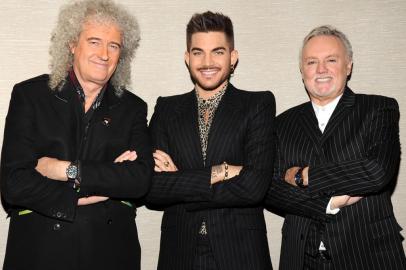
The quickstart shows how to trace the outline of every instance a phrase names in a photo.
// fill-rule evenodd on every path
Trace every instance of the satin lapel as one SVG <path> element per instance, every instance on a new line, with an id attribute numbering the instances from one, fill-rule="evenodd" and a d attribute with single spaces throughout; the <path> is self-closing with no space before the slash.
<path id="1" fill-rule="evenodd" d="M 229 145 L 229 137 L 225 134 L 232 134 L 235 130 L 239 123 L 241 117 L 236 117 L 236 115 L 241 108 L 242 104 L 236 89 L 230 84 L 219 104 L 214 116 L 212 124 L 210 128 L 208 142 L 206 157 L 206 164 L 211 164 L 221 162 L 215 158 L 219 156 L 218 151 L 225 145 Z"/>
<path id="2" fill-rule="evenodd" d="M 313 108 L 311 104 L 311 102 L 307 102 L 303 107 L 301 113 L 301 117 L 297 120 L 299 120 L 299 125 L 301 125 L 304 132 L 315 145 L 319 145 L 322 135 L 322 134 L 318 126 L 318 124 L 316 116 Z M 300 136 L 302 135 L 297 135 Z"/>
<path id="3" fill-rule="evenodd" d="M 355 94 L 348 88 L 346 88 L 344 92 L 342 97 L 338 103 L 330 119 L 329 120 L 325 130 L 322 137 L 322 142 L 323 142 L 329 138 L 333 133 L 335 131 L 337 127 L 342 121 L 347 114 L 351 111 L 351 107 L 354 105 L 355 101 Z"/>
<path id="4" fill-rule="evenodd" d="M 81 108 L 81 105 L 77 94 L 69 80 L 68 80 L 62 88 L 61 91 L 57 91 L 52 98 L 51 104 L 55 112 L 55 115 L 57 119 L 55 122 L 57 126 L 54 127 L 60 130 L 69 141 L 70 147 L 79 145 L 81 140 L 82 121 L 81 121 L 83 112 Z M 76 153 L 76 149 L 71 151 Z M 76 154 L 72 154 L 73 156 L 76 156 Z"/>
<path id="5" fill-rule="evenodd" d="M 173 124 L 173 128 L 174 136 L 178 136 L 178 138 L 182 138 L 182 142 L 181 148 L 188 149 L 186 158 L 192 162 L 190 163 L 197 167 L 203 167 L 203 159 L 202 155 L 198 123 L 198 115 L 197 102 L 196 95 L 194 90 L 190 91 L 180 102 L 178 109 L 174 111 L 177 115 Z"/>

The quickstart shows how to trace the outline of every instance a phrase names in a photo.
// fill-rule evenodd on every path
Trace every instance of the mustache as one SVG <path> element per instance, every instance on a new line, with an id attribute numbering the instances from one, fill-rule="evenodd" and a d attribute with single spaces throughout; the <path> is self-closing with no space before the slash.
<path id="1" fill-rule="evenodd" d="M 199 72 L 200 70 L 204 70 L 217 69 L 221 69 L 219 67 L 212 65 L 209 66 L 205 65 L 198 68 Z"/>

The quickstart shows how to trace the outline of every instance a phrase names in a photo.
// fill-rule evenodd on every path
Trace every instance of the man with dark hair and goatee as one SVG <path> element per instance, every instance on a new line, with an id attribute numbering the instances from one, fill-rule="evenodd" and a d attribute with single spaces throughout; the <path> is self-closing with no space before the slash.
<path id="1" fill-rule="evenodd" d="M 185 61 L 195 87 L 188 93 L 175 96 L 158 98 L 154 114 L 150 123 L 150 129 L 154 146 L 155 170 L 152 187 L 147 199 L 147 207 L 163 210 L 161 241 L 158 269 L 188 270 L 193 269 L 223 269 L 237 270 L 272 269 L 267 240 L 265 221 L 261 204 L 271 179 L 273 156 L 273 124 L 275 112 L 275 102 L 272 92 L 250 92 L 237 89 L 229 81 L 238 61 L 238 54 L 234 47 L 234 39 L 232 21 L 228 17 L 218 13 L 207 12 L 193 15 L 187 26 L 187 50 L 185 54 Z"/>

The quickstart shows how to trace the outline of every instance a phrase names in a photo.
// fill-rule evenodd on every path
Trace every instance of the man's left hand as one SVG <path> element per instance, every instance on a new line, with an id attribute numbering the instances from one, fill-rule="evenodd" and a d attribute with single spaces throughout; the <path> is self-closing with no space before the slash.
<path id="1" fill-rule="evenodd" d="M 298 186 L 297 185 L 295 181 L 295 176 L 298 171 L 299 171 L 300 167 L 295 166 L 290 168 L 285 172 L 285 176 L 284 180 L 288 183 L 294 186 Z M 308 177 L 309 167 L 304 167 L 302 171 L 303 185 L 306 186 L 308 185 Z"/>
<path id="2" fill-rule="evenodd" d="M 154 159 L 155 163 L 155 167 L 154 168 L 155 172 L 173 172 L 178 171 L 178 170 L 172 159 L 168 154 L 163 151 L 159 150 L 156 150 L 153 154 Z"/>
<path id="3" fill-rule="evenodd" d="M 52 180 L 63 181 L 67 181 L 68 179 L 67 180 L 66 170 L 70 163 L 69 161 L 65 161 L 59 160 L 55 158 L 45 157 L 43 157 L 38 160 L 37 166 L 35 168 L 40 174 Z"/>

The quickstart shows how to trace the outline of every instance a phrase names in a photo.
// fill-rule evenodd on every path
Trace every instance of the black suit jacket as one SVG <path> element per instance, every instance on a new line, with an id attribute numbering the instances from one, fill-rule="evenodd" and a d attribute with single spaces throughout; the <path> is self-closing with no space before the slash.
<path id="1" fill-rule="evenodd" d="M 272 269 L 267 242 L 265 221 L 260 203 L 266 193 L 272 175 L 273 147 L 273 131 L 275 108 L 274 96 L 269 92 L 249 92 L 236 89 L 230 83 L 218 107 L 210 130 L 207 153 L 206 166 L 204 166 L 201 151 L 197 116 L 198 112 L 196 96 L 194 91 L 181 95 L 163 98 L 158 98 L 154 114 L 150 123 L 150 128 L 154 147 L 169 153 L 179 170 L 174 173 L 156 173 L 153 179 L 152 187 L 147 197 L 147 207 L 164 210 L 162 224 L 161 243 L 158 269 L 188 270 L 192 268 L 199 228 L 203 219 L 206 220 L 210 245 L 219 269 L 247 270 L 252 269 Z M 210 178 L 211 166 L 221 164 L 224 160 L 229 164 L 244 166 L 239 176 L 210 186 Z"/>
<path id="2" fill-rule="evenodd" d="M 400 153 L 398 120 L 399 116 L 398 104 L 394 99 L 381 96 L 355 94 L 347 87 L 332 115 L 323 134 L 319 129 L 317 120 L 312 105 L 308 102 L 291 109 L 277 117 L 278 156 L 275 168 L 274 179 L 266 199 L 267 205 L 286 212 L 285 221 L 282 230 L 282 245 L 280 263 L 280 269 L 292 270 L 302 269 L 306 241 L 313 241 L 317 247 L 310 252 L 317 252 L 320 239 L 325 244 L 335 269 L 406 269 L 405 255 L 402 246 L 402 237 L 399 233 L 401 229 L 395 219 L 390 197 L 398 168 Z M 284 171 L 293 166 L 309 166 L 309 186 L 305 189 L 290 186 L 281 180 Z M 364 195 L 362 200 L 353 205 L 342 208 L 337 215 L 325 215 L 327 203 L 333 195 Z M 308 239 L 310 226 L 316 226 L 318 239 Z"/>
<path id="3" fill-rule="evenodd" d="M 82 123 L 83 112 L 76 92 L 68 81 L 60 92 L 51 91 L 47 84 L 49 79 L 46 74 L 15 85 L 12 94 L 5 127 L 1 164 L 1 190 L 7 212 L 11 215 L 4 269 L 140 269 L 140 250 L 135 223 L 135 209 L 121 202 L 141 198 L 149 189 L 153 163 L 146 122 L 146 104 L 139 98 L 127 91 L 120 97 L 116 97 L 112 86 L 108 85 L 100 107 L 96 110 L 88 127 Z M 44 156 L 52 157 L 62 160 L 81 160 L 82 183 L 79 194 L 65 182 L 51 180 L 44 177 L 35 170 L 38 159 Z M 112 198 L 106 202 L 85 206 L 77 207 L 78 197 L 87 195 L 100 195 Z M 136 150 L 138 157 L 134 162 L 113 163 L 115 158 L 127 149 Z M 86 137 L 84 130 L 88 128 Z"/>

